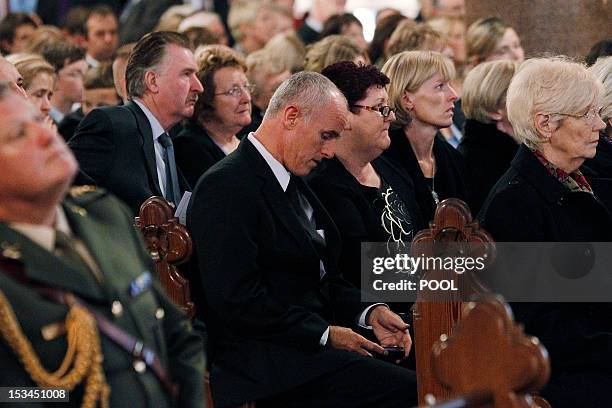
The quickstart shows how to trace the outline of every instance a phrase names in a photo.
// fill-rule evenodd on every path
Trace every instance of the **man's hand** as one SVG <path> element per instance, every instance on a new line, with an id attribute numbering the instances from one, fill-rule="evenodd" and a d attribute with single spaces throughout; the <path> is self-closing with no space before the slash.
<path id="1" fill-rule="evenodd" d="M 409 325 L 404 322 L 401 317 L 393 312 L 386 305 L 379 305 L 372 309 L 369 314 L 367 324 L 371 326 L 376 337 L 382 346 L 399 346 L 404 348 L 404 358 L 408 357 L 411 348 L 412 342 L 408 329 Z"/>
<path id="2" fill-rule="evenodd" d="M 383 347 L 375 343 L 368 340 L 364 337 L 356 333 L 352 330 L 348 328 L 337 326 L 330 326 L 328 342 L 334 348 L 352 351 L 365 356 L 372 356 L 370 352 L 375 352 L 381 354 L 386 353 Z"/>

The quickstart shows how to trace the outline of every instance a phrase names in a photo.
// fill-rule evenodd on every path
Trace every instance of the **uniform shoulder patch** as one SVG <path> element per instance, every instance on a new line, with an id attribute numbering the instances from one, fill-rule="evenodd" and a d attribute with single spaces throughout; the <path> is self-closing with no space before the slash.
<path id="1" fill-rule="evenodd" d="M 69 194 L 74 198 L 80 198 L 83 196 L 93 192 L 100 192 L 100 188 L 99 190 L 96 186 L 90 185 L 82 185 L 80 186 L 75 186 L 70 189 Z"/>

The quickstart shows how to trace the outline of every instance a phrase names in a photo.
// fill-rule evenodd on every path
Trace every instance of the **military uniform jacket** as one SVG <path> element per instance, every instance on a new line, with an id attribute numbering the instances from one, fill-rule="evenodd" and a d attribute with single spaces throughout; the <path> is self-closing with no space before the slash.
<path id="1" fill-rule="evenodd" d="M 0 288 L 10 303 L 25 334 L 46 370 L 50 372 L 57 370 L 66 352 L 66 337 L 61 334 L 50 340 L 43 339 L 41 329 L 52 324 L 64 322 L 68 307 L 44 299 L 30 284 L 58 288 L 73 293 L 111 321 L 155 351 L 174 383 L 180 386 L 178 405 L 182 407 L 200 407 L 204 405 L 203 386 L 204 359 L 201 338 L 192 331 L 188 320 L 159 289 L 154 278 L 152 285 L 140 287 L 140 293 L 135 294 L 129 288 L 136 278 L 148 272 L 153 275 L 152 263 L 125 207 L 105 192 L 80 187 L 72 190 L 72 197 L 67 197 L 62 205 L 73 233 L 81 239 L 95 260 L 103 275 L 100 280 L 90 271 L 76 269 L 7 225 L 0 222 Z M 167 407 L 171 405 L 170 399 L 157 378 L 149 369 L 136 370 L 132 356 L 100 332 L 100 342 L 104 358 L 103 367 L 111 391 L 110 407 Z M 0 386 L 36 386 L 4 339 L 0 335 Z M 61 406 L 81 406 L 83 387 L 79 385 L 70 395 L 70 403 Z M 29 402 L 26 407 L 37 407 Z"/>

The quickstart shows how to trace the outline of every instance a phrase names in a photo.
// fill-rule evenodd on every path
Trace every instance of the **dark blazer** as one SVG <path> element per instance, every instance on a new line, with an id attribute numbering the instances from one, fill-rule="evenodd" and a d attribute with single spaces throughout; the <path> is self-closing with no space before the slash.
<path id="1" fill-rule="evenodd" d="M 177 165 L 190 185 L 195 186 L 201 175 L 214 164 L 226 157 L 225 153 L 219 148 L 202 127 L 190 121 L 186 125 L 174 140 L 175 156 Z"/>
<path id="2" fill-rule="evenodd" d="M 141 204 L 149 197 L 155 195 L 162 196 L 158 179 L 152 133 L 151 127 L 143 111 L 133 101 L 126 105 L 94 109 L 83 119 L 72 139 L 68 143 L 75 155 L 82 170 L 95 181 L 98 186 L 106 188 L 128 204 L 134 215 L 138 213 Z M 182 192 L 191 189 L 178 168 L 179 184 Z"/>
<path id="3" fill-rule="evenodd" d="M 364 305 L 360 301 L 360 293 L 340 276 L 337 266 L 340 244 L 338 231 L 320 202 L 301 179 L 296 179 L 304 195 L 313 207 L 318 229 L 324 230 L 326 243 L 322 259 L 318 254 L 312 236 L 303 228 L 286 195 L 266 162 L 249 140 L 245 139 L 235 151 L 209 169 L 196 185 L 188 212 L 188 226 L 192 232 L 199 262 L 205 300 L 200 298 L 198 308 L 204 308 L 203 316 L 210 334 L 211 384 L 215 406 L 228 407 L 287 391 L 314 378 L 339 368 L 359 355 L 319 346 L 321 337 L 331 323 L 352 327 Z M 320 260 L 325 264 L 326 275 L 320 279 Z"/>
<path id="4" fill-rule="evenodd" d="M 479 215 L 482 225 L 496 241 L 519 242 L 561 242 L 612 241 L 612 219 L 610 214 L 595 196 L 581 192 L 571 192 L 556 179 L 552 177 L 529 149 L 521 144 L 509 169 L 494 186 Z M 609 405 L 609 395 L 602 390 L 612 388 L 612 378 L 609 374 L 609 368 L 612 363 L 612 328 L 609 322 L 612 309 L 609 303 L 514 303 L 512 307 L 517 321 L 525 325 L 526 333 L 537 336 L 548 350 L 552 365 L 552 378 L 542 394 L 554 407 L 605 406 Z"/>
<path id="5" fill-rule="evenodd" d="M 2 248 L 11 248 L 12 252 L 4 250 L 0 254 L 0 288 L 14 310 L 24 333 L 31 343 L 43 366 L 49 371 L 58 368 L 68 348 L 64 334 L 48 341 L 41 336 L 41 328 L 51 324 L 64 322 L 67 311 L 66 307 L 42 297 L 32 286 L 56 287 L 72 293 L 84 300 L 95 310 L 154 350 L 180 390 L 178 407 L 201 407 L 204 396 L 202 379 L 205 364 L 201 338 L 193 332 L 188 319 L 163 293 L 155 281 L 138 295 L 132 296 L 129 290 L 131 283 L 146 271 L 154 276 L 153 264 L 139 234 L 133 227 L 133 219 L 123 204 L 103 191 L 86 191 L 75 187 L 63 203 L 63 208 L 72 231 L 88 249 L 102 272 L 103 280 L 97 280 L 91 272 L 66 261 L 43 248 L 6 224 L 0 222 L 0 241 Z M 100 343 L 104 359 L 103 364 L 106 379 L 111 389 L 109 406 L 122 408 L 153 407 L 171 407 L 170 399 L 155 375 L 149 370 L 139 373 L 134 370 L 132 353 L 119 347 L 104 334 L 100 332 Z M 2 339 L 0 343 L 0 386 L 36 386 L 14 353 Z M 80 384 L 70 394 L 70 402 L 62 406 L 81 407 L 83 388 Z M 123 310 L 121 316 L 113 316 L 111 309 L 114 301 L 122 302 Z M 40 407 L 47 404 L 39 403 L 31 406 Z"/>
<path id="6" fill-rule="evenodd" d="M 417 203 L 421 212 L 420 217 L 427 225 L 433 218 L 436 207 L 431 191 L 423 174 L 411 146 L 402 129 L 390 129 L 391 145 L 382 155 L 392 160 L 408 173 L 414 183 Z M 460 153 L 445 141 L 441 135 L 436 134 L 433 147 L 433 152 L 436 162 L 435 189 L 439 196 L 440 201 L 446 198 L 453 197 L 467 201 L 467 188 L 464 180 L 465 174 L 465 167 Z"/>
<path id="7" fill-rule="evenodd" d="M 340 232 L 342 244 L 342 249 L 339 264 L 344 277 L 352 284 L 357 287 L 361 286 L 360 266 L 361 242 L 386 242 L 390 238 L 381 225 L 381 216 L 364 192 L 361 185 L 346 169 L 337 158 L 324 161 L 308 181 L 311 187 L 330 214 Z M 415 199 L 414 184 L 411 178 L 394 163 L 383 157 L 379 157 L 372 162 L 374 169 L 393 189 L 400 197 L 408 210 L 413 224 L 413 234 L 410 239 L 420 230 L 426 227 L 425 223 L 420 217 L 420 210 Z"/>
<path id="8" fill-rule="evenodd" d="M 463 138 L 457 150 L 463 155 L 466 171 L 466 181 L 468 189 L 468 204 L 473 214 L 477 214 L 493 186 L 497 181 L 509 168 L 511 162 L 515 155 L 519 145 L 511 136 L 498 130 L 494 124 L 486 124 L 469 118 L 465 123 L 465 129 Z"/>
<path id="9" fill-rule="evenodd" d="M 583 166 L 584 170 L 584 174 L 602 202 L 612 213 L 612 140 L 603 134 L 600 134 L 599 142 L 596 155 L 593 159 L 586 160 Z"/>
<path id="10" fill-rule="evenodd" d="M 84 117 L 83 111 L 81 107 L 75 111 L 65 116 L 62 120 L 58 125 L 58 131 L 66 141 L 70 140 L 73 136 L 78 126 Z"/>

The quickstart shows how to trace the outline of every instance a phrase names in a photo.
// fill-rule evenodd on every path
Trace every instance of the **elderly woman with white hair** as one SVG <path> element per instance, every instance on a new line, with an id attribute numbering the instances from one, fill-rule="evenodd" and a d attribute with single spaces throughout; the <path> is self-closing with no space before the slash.
<path id="1" fill-rule="evenodd" d="M 580 170 L 585 160 L 595 155 L 600 131 L 606 127 L 600 116 L 603 91 L 602 84 L 582 65 L 560 57 L 531 59 L 523 63 L 509 85 L 507 97 L 508 116 L 516 136 L 522 143 L 510 167 L 493 188 L 479 215 L 482 225 L 497 241 L 514 242 L 571 242 L 612 241 L 612 218 Z M 609 391 L 612 386 L 610 367 L 612 360 L 612 332 L 610 303 L 516 303 L 513 307 L 517 321 L 523 323 L 527 333 L 537 336 L 549 351 L 552 364 L 551 380 L 541 394 L 555 407 L 609 406 Z"/>

